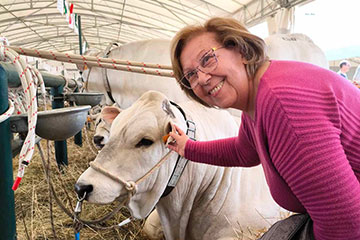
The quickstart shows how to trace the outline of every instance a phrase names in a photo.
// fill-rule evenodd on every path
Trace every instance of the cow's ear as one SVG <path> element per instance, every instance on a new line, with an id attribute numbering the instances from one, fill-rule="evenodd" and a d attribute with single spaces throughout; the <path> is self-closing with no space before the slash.
<path id="1" fill-rule="evenodd" d="M 103 119 L 106 123 L 111 124 L 113 121 L 118 115 L 121 111 L 121 109 L 117 107 L 111 106 L 107 106 L 102 109 L 101 114 Z"/>
<path id="2" fill-rule="evenodd" d="M 164 112 L 170 116 L 171 118 L 175 118 L 175 116 L 171 108 L 171 107 L 170 103 L 168 99 L 164 99 L 166 100 L 163 100 L 162 104 L 162 108 Z"/>

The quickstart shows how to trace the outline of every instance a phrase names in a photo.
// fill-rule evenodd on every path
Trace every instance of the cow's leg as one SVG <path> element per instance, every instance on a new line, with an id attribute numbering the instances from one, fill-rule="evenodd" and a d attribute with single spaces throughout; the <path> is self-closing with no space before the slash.
<path id="1" fill-rule="evenodd" d="M 164 239 L 164 236 L 163 231 L 158 213 L 155 208 L 154 212 L 153 210 L 149 216 L 148 216 L 146 220 L 142 231 L 149 239 L 153 240 L 157 240 Z"/>

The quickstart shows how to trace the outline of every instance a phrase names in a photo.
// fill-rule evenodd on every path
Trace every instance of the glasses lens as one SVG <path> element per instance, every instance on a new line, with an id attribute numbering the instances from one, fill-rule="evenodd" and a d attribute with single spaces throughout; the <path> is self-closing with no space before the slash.
<path id="1" fill-rule="evenodd" d="M 191 85 L 196 82 L 198 78 L 197 69 L 196 69 L 192 71 L 187 73 L 185 76 L 188 81 L 190 84 Z"/>
<path id="2" fill-rule="evenodd" d="M 190 89 L 191 89 L 190 83 L 189 82 L 185 76 L 180 80 L 181 86 L 182 84 L 185 88 Z"/>
<path id="3" fill-rule="evenodd" d="M 188 72 L 184 75 L 180 82 L 182 85 L 189 89 L 193 89 L 192 88 L 197 85 L 196 84 L 198 78 L 197 71 L 198 71 L 196 68 L 195 70 Z"/>
<path id="4" fill-rule="evenodd" d="M 208 73 L 215 69 L 217 65 L 217 61 L 216 56 L 214 50 L 211 50 L 200 59 L 200 64 L 199 66 L 200 70 L 206 73 Z"/>
<path id="5" fill-rule="evenodd" d="M 209 73 L 213 71 L 217 66 L 217 60 L 214 49 L 211 49 L 211 50 L 205 53 L 201 58 L 199 62 L 199 66 L 195 69 L 189 72 L 185 73 L 184 77 L 181 79 L 180 83 L 185 87 L 189 89 L 195 88 L 198 85 L 199 81 L 198 72 L 199 70 L 204 73 Z"/>

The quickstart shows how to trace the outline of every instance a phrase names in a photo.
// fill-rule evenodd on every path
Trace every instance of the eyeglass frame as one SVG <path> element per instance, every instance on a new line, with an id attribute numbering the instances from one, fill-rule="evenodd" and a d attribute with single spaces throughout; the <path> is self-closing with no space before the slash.
<path id="1" fill-rule="evenodd" d="M 197 75 L 197 79 L 199 79 L 198 72 L 200 71 L 203 73 L 208 74 L 215 70 L 217 67 L 218 63 L 218 59 L 215 53 L 215 51 L 226 47 L 222 46 L 220 47 L 213 47 L 202 55 L 202 56 L 199 60 L 199 64 L 196 68 L 192 70 L 187 72 L 187 74 L 184 74 L 183 73 L 183 77 L 179 81 L 181 85 L 190 90 L 195 88 L 199 85 L 199 81 L 193 88 L 190 83 L 190 82 L 186 77 L 186 75 L 191 72 L 195 71 L 194 75 L 195 73 Z M 201 65 L 201 62 L 204 57 L 211 53 L 211 51 L 216 61 L 216 65 L 215 68 L 208 72 L 204 71 L 200 69 Z M 188 83 L 188 86 L 184 81 L 185 79 Z"/>

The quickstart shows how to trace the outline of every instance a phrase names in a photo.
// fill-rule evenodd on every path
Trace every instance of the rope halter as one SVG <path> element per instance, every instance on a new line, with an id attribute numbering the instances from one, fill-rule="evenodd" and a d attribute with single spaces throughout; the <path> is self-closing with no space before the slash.
<path id="1" fill-rule="evenodd" d="M 125 186 L 125 188 L 128 192 L 129 200 L 136 193 L 137 189 L 137 185 L 149 176 L 158 168 L 164 163 L 166 159 L 168 159 L 171 154 L 174 151 L 170 150 L 169 152 L 162 157 L 154 167 L 153 167 L 135 182 L 130 180 L 126 181 L 117 176 L 116 176 L 97 164 L 95 161 L 90 162 L 90 167 L 95 170 L 99 172 L 113 180 Z"/>

